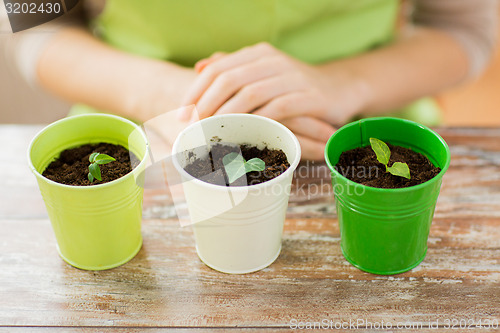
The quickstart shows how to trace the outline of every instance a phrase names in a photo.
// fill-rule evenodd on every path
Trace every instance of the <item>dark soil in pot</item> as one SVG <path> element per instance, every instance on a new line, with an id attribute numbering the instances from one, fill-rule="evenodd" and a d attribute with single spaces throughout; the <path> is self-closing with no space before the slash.
<path id="1" fill-rule="evenodd" d="M 49 179 L 62 184 L 78 186 L 83 186 L 96 185 L 106 183 L 122 177 L 132 171 L 132 169 L 140 163 L 139 159 L 122 146 L 108 143 L 100 143 L 96 144 L 86 144 L 79 147 L 68 149 L 62 152 L 58 158 L 52 162 L 45 170 L 42 175 Z M 102 181 L 96 179 L 91 183 L 88 179 L 89 156 L 95 152 L 106 154 L 117 160 L 100 166 Z"/>
<path id="2" fill-rule="evenodd" d="M 391 154 L 390 160 L 388 165 L 391 166 L 395 162 L 400 162 L 407 163 L 410 170 L 411 179 L 407 179 L 403 177 L 395 176 L 387 172 L 384 165 L 379 163 L 374 152 L 370 146 L 353 149 L 342 153 L 335 167 L 336 170 L 345 177 L 355 182 L 368 186 L 380 188 L 401 188 L 418 185 L 432 179 L 442 170 L 436 167 L 429 161 L 427 157 L 410 149 L 398 146 L 387 144 L 390 148 Z"/>
<path id="3" fill-rule="evenodd" d="M 190 163 L 185 168 L 186 172 L 196 178 L 215 185 L 229 186 L 228 182 L 228 178 L 224 168 L 223 157 L 232 152 L 240 152 L 246 161 L 255 158 L 259 158 L 265 162 L 265 170 L 260 172 L 252 171 L 241 177 L 230 185 L 235 186 L 256 185 L 270 180 L 277 177 L 286 171 L 290 166 L 285 153 L 280 149 L 270 149 L 266 147 L 261 149 L 255 146 L 245 144 L 241 145 L 236 145 L 221 143 L 216 143 L 210 147 L 209 155 L 205 158 L 196 158 L 193 152 Z"/>

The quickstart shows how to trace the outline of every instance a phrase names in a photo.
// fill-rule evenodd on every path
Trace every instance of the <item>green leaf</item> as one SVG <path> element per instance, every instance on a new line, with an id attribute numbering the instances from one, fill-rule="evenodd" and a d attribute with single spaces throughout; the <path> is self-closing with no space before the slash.
<path id="1" fill-rule="evenodd" d="M 106 164 L 111 162 L 116 161 L 116 159 L 108 155 L 104 154 L 98 154 L 97 158 L 96 156 L 95 159 L 95 163 L 100 164 L 98 165 Z"/>
<path id="2" fill-rule="evenodd" d="M 265 168 L 265 162 L 259 158 L 252 158 L 245 163 L 245 169 L 248 174 L 248 172 L 257 171 L 263 171 Z"/>
<path id="3" fill-rule="evenodd" d="M 89 156 L 89 162 L 93 163 L 95 162 L 95 158 L 101 153 L 95 152 L 93 153 Z"/>
<path id="4" fill-rule="evenodd" d="M 223 162 L 226 173 L 228 176 L 228 180 L 230 184 L 244 175 L 249 172 L 256 171 L 263 171 L 265 168 L 265 162 L 258 158 L 254 158 L 246 162 L 242 155 L 235 152 L 232 152 L 223 157 Z"/>
<path id="5" fill-rule="evenodd" d="M 227 165 L 234 162 L 240 163 L 244 163 L 245 161 L 242 155 L 238 153 L 234 152 L 231 152 L 223 157 L 223 164 L 226 165 Z"/>
<path id="6" fill-rule="evenodd" d="M 411 179 L 410 172 L 408 165 L 406 163 L 396 162 L 390 167 L 387 167 L 387 171 L 396 176 L 405 177 L 403 178 Z"/>
<path id="7" fill-rule="evenodd" d="M 91 183 L 95 180 L 94 179 L 93 175 L 89 172 L 88 174 L 88 178 Z"/>
<path id="8" fill-rule="evenodd" d="M 102 180 L 101 175 L 101 171 L 98 164 L 96 163 L 91 163 L 89 167 L 89 171 L 92 176 L 100 181 Z"/>
<path id="9" fill-rule="evenodd" d="M 374 138 L 370 138 L 370 143 L 372 148 L 376 155 L 378 161 L 383 164 L 387 166 L 389 162 L 391 154 L 390 151 L 389 147 L 382 141 L 378 139 Z"/>
<path id="10" fill-rule="evenodd" d="M 230 184 L 242 176 L 246 174 L 245 161 L 242 155 L 234 152 L 228 154 L 223 157 L 223 162 L 226 173 L 228 176 L 228 180 Z"/>

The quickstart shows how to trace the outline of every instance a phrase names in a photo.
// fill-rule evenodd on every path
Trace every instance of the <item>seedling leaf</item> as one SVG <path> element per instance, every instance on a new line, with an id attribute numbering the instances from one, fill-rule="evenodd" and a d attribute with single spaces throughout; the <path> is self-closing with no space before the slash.
<path id="1" fill-rule="evenodd" d="M 370 138 L 370 143 L 372 148 L 376 155 L 378 161 L 383 164 L 387 166 L 389 162 L 391 154 L 389 147 L 382 141 L 378 139 L 374 138 Z"/>
<path id="2" fill-rule="evenodd" d="M 245 174 L 246 174 L 245 163 L 243 156 L 237 153 L 233 152 L 228 154 L 223 157 L 223 162 L 226 173 L 228 176 L 228 180 L 230 184 Z"/>
<path id="3" fill-rule="evenodd" d="M 239 163 L 244 163 L 245 161 L 242 155 L 238 153 L 234 152 L 231 152 L 223 157 L 223 164 L 226 165 L 227 165 L 235 161 L 236 161 Z"/>
<path id="4" fill-rule="evenodd" d="M 392 174 L 396 176 L 405 177 L 403 178 L 411 179 L 410 172 L 408 165 L 405 163 L 399 162 L 395 162 L 391 167 L 387 167 L 386 170 Z"/>
<path id="5" fill-rule="evenodd" d="M 106 154 L 102 154 L 97 152 L 93 152 L 89 157 L 89 161 L 92 163 L 89 166 L 89 171 L 88 178 L 91 183 L 95 180 L 93 179 L 97 179 L 100 181 L 102 180 L 101 175 L 101 171 L 99 165 L 101 165 L 116 161 L 116 159 Z"/>
<path id="6" fill-rule="evenodd" d="M 95 159 L 100 153 L 96 152 L 92 153 L 89 157 L 89 162 L 94 163 Z"/>
<path id="7" fill-rule="evenodd" d="M 265 168 L 265 162 L 259 158 L 252 158 L 245 163 L 245 168 L 247 173 L 253 171 L 263 171 Z"/>
<path id="8" fill-rule="evenodd" d="M 403 177 L 411 180 L 410 171 L 408 165 L 405 163 L 399 162 L 395 162 L 390 168 L 388 165 L 391 155 L 389 147 L 382 141 L 378 139 L 374 138 L 370 138 L 370 143 L 372 148 L 376 155 L 377 159 L 380 163 L 384 164 L 386 168 L 386 172 L 391 173 L 393 175 Z"/>
<path id="9" fill-rule="evenodd" d="M 234 152 L 228 154 L 223 157 L 223 162 L 226 173 L 227 174 L 229 183 L 232 183 L 247 173 L 253 171 L 263 171 L 265 168 L 265 162 L 258 158 L 254 158 L 246 162 L 242 155 Z"/>
<path id="10" fill-rule="evenodd" d="M 104 154 L 98 154 L 95 158 L 95 163 L 100 164 L 98 165 L 106 164 L 111 162 L 116 161 L 116 159 L 108 155 Z"/>
<path id="11" fill-rule="evenodd" d="M 96 163 L 91 163 L 89 167 L 89 172 L 94 178 L 99 180 L 100 181 L 102 180 L 101 176 L 101 172 L 98 164 Z"/>

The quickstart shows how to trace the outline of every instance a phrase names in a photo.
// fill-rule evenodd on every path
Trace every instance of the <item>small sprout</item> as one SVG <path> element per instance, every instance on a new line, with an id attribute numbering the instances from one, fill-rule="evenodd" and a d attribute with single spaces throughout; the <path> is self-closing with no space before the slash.
<path id="1" fill-rule="evenodd" d="M 95 178 L 96 179 L 100 181 L 102 180 L 101 173 L 101 171 L 99 165 L 106 164 L 115 161 L 115 158 L 112 157 L 108 155 L 95 152 L 89 156 L 89 160 L 90 164 L 88 170 L 89 168 L 88 178 L 90 182 L 93 182 Z"/>
<path id="2" fill-rule="evenodd" d="M 393 175 L 403 177 L 411 180 L 410 171 L 408 165 L 405 163 L 399 162 L 395 162 L 390 168 L 388 165 L 390 159 L 391 153 L 389 147 L 382 141 L 378 139 L 374 138 L 370 138 L 370 143 L 372 148 L 376 155 L 378 161 L 386 167 L 386 171 Z"/>
<path id="3" fill-rule="evenodd" d="M 246 162 L 242 155 L 234 152 L 228 154 L 223 157 L 223 162 L 225 170 L 228 176 L 229 183 L 232 183 L 239 178 L 249 172 L 256 171 L 263 171 L 265 168 L 265 162 L 258 158 L 253 158 L 247 161 Z"/>

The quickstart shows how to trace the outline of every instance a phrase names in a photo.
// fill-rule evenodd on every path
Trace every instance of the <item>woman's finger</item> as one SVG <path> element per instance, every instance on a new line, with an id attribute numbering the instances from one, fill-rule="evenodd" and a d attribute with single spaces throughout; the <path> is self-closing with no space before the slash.
<path id="1" fill-rule="evenodd" d="M 243 113 L 248 113 L 282 95 L 305 89 L 304 82 L 294 80 L 288 75 L 274 76 L 246 85 L 233 96 L 228 99 L 222 106 L 212 105 L 210 109 L 204 104 L 205 94 L 199 104 L 200 114 L 204 117 L 212 114 Z M 215 84 L 213 90 L 211 86 L 207 92 L 214 96 L 219 96 L 224 91 L 215 89 Z"/>
<path id="2" fill-rule="evenodd" d="M 207 65 L 198 77 L 190 90 L 189 90 L 184 99 L 184 105 L 196 104 L 205 91 L 220 74 L 228 70 L 259 59 L 267 55 L 270 55 L 276 52 L 274 48 L 268 44 L 264 43 L 260 43 L 253 46 L 247 47 L 233 53 L 224 56 Z"/>
<path id="3" fill-rule="evenodd" d="M 255 114 L 271 118 L 278 121 L 281 121 L 288 118 L 303 116 L 312 116 L 318 118 L 323 118 L 319 116 L 325 115 L 326 109 L 326 104 L 322 96 L 313 90 L 304 90 L 287 94 L 276 98 L 253 112 Z"/>
<path id="4" fill-rule="evenodd" d="M 205 58 L 200 60 L 195 64 L 194 68 L 197 73 L 199 73 L 208 65 L 219 59 L 220 59 L 226 55 L 226 53 L 222 52 L 216 52 L 209 57 L 210 58 Z M 196 115 L 193 114 L 191 109 L 183 108 L 182 108 L 178 110 L 177 115 L 177 119 L 182 121 L 186 121 L 196 116 Z M 181 104 L 184 105 L 191 105 L 195 106 L 192 104 Z"/>
<path id="5" fill-rule="evenodd" d="M 215 52 L 215 53 L 210 56 L 210 57 L 199 60 L 195 65 L 194 68 L 197 73 L 201 73 L 204 68 L 208 65 L 212 63 L 226 55 L 226 53 L 222 52 Z"/>
<path id="6" fill-rule="evenodd" d="M 298 134 L 295 134 L 300 144 L 301 148 L 301 155 L 303 160 L 313 160 L 317 161 L 324 160 L 324 155 L 325 143 L 323 142 L 317 141 Z"/>
<path id="7" fill-rule="evenodd" d="M 301 117 L 295 117 L 286 119 L 281 122 L 293 132 L 304 137 L 320 142 L 326 143 L 336 130 L 333 126 L 322 120 L 307 116 Z"/>
<path id="8" fill-rule="evenodd" d="M 266 58 L 247 64 L 238 67 L 227 71 L 218 76 L 212 84 L 203 94 L 197 104 L 197 110 L 201 119 L 205 118 L 214 114 L 226 102 L 236 98 L 237 100 L 240 96 L 247 97 L 246 94 L 258 93 L 254 89 L 258 89 L 259 83 L 267 80 L 271 77 L 277 77 L 285 71 L 287 66 L 276 57 L 266 57 Z M 248 112 L 254 109 L 235 111 L 228 112 Z M 274 87 L 266 87 L 265 89 Z M 262 98 L 266 98 L 263 94 Z"/>

